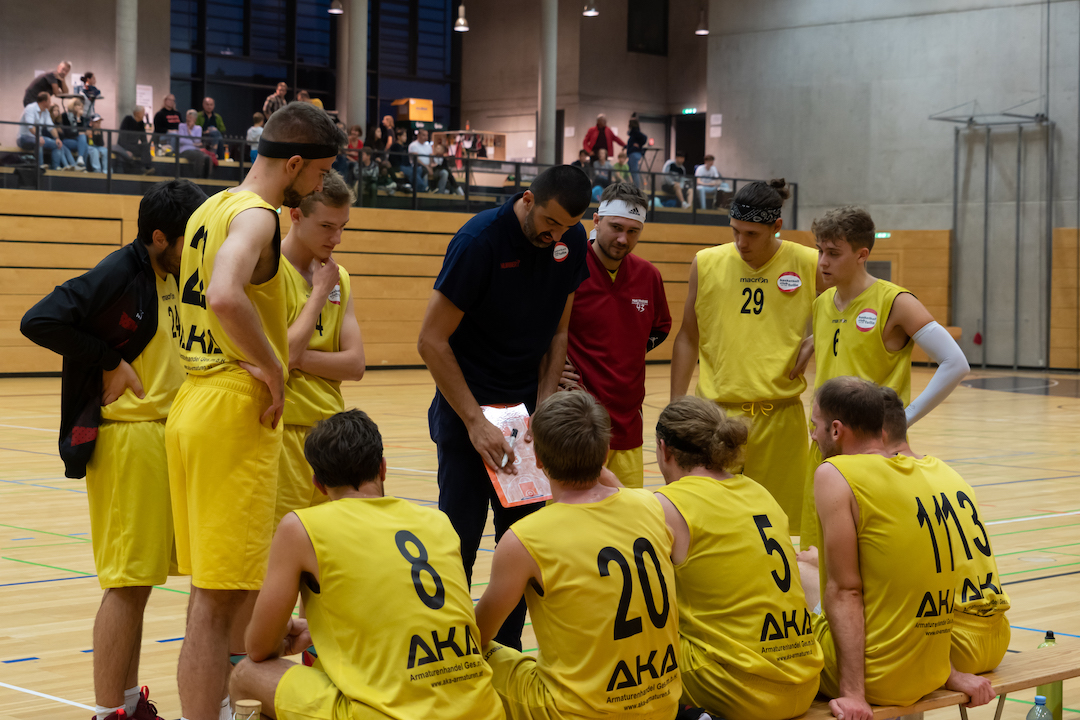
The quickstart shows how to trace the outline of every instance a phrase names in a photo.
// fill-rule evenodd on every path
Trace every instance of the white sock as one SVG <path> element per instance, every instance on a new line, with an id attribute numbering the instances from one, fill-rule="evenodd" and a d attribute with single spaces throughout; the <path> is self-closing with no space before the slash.
<path id="1" fill-rule="evenodd" d="M 124 707 L 123 705 L 111 708 L 107 708 L 99 705 L 95 707 L 96 716 L 97 720 L 105 720 L 108 716 Z"/>
<path id="2" fill-rule="evenodd" d="M 125 691 L 124 695 L 125 699 L 124 707 L 127 715 L 131 716 L 134 714 L 141 696 L 139 686 L 136 686 Z"/>
<path id="3" fill-rule="evenodd" d="M 232 720 L 233 716 L 230 705 L 230 697 L 227 695 L 225 699 L 222 700 L 221 708 L 219 716 L 219 720 Z"/>

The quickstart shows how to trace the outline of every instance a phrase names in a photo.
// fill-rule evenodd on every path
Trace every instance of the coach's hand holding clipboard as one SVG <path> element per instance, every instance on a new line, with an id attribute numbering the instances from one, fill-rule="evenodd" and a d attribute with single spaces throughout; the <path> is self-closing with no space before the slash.
<path id="1" fill-rule="evenodd" d="M 486 470 L 503 507 L 510 507 L 541 502 L 551 498 L 550 484 L 545 474 L 537 466 L 529 425 L 530 416 L 524 403 L 510 406 L 491 405 L 482 407 L 484 418 L 502 436 L 506 451 L 496 464 L 485 459 Z"/>

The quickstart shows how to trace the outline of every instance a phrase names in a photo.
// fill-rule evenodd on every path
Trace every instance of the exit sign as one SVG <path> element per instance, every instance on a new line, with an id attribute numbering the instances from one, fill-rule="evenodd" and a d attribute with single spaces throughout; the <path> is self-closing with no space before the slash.
<path id="1" fill-rule="evenodd" d="M 689 108 L 683 108 L 682 114 L 687 115 L 693 115 L 698 113 L 697 108 L 691 107 Z"/>
<path id="2" fill-rule="evenodd" d="M 891 233 L 887 232 L 875 232 L 875 239 L 886 239 L 891 237 Z"/>

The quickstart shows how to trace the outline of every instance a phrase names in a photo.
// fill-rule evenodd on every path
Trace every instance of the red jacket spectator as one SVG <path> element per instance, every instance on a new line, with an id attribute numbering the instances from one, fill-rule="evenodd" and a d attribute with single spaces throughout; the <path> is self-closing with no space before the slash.
<path id="1" fill-rule="evenodd" d="M 614 147 L 613 142 L 625 147 L 625 142 L 616 136 L 614 132 L 607 126 L 605 117 L 601 114 L 597 119 L 597 124 L 590 128 L 586 133 L 583 143 L 583 148 L 593 156 L 596 154 L 594 147 L 599 137 L 599 133 L 602 129 L 605 134 L 606 146 L 609 156 L 613 154 Z"/>

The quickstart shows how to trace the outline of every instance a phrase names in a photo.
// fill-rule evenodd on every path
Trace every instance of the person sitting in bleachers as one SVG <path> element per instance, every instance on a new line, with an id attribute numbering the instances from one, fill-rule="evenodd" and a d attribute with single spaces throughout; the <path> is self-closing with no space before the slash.
<path id="1" fill-rule="evenodd" d="M 203 130 L 197 123 L 197 113 L 193 108 L 186 111 L 185 122 L 179 125 L 176 132 L 180 137 L 178 146 L 180 157 L 187 160 L 192 166 L 193 177 L 200 178 L 209 178 L 213 161 L 212 154 L 204 151 L 202 137 Z"/>
<path id="2" fill-rule="evenodd" d="M 62 127 L 64 145 L 69 151 L 75 153 L 75 167 L 77 171 L 86 171 L 86 159 L 89 147 L 87 133 L 88 124 L 84 114 L 84 101 L 78 97 L 71 100 L 68 106 L 68 111 L 61 114 L 60 118 Z"/>
<path id="3" fill-rule="evenodd" d="M 109 154 L 101 127 L 102 117 L 96 113 L 87 117 L 89 127 L 87 134 L 88 145 L 87 152 L 87 164 L 90 172 L 103 173 L 107 171 L 109 160 Z"/>
<path id="4" fill-rule="evenodd" d="M 36 150 L 36 161 L 39 166 L 44 167 L 44 152 L 49 149 L 52 169 L 60 169 L 63 156 L 62 151 L 63 145 L 59 130 L 55 127 L 48 109 L 50 97 L 48 92 L 43 91 L 38 93 L 36 101 L 25 105 L 16 142 L 19 148 L 27 151 Z"/>
<path id="5" fill-rule="evenodd" d="M 253 125 L 247 130 L 246 139 L 249 144 L 249 150 L 250 162 L 254 163 L 257 156 L 258 144 L 263 132 L 266 116 L 260 112 L 253 113 Z"/>
<path id="6" fill-rule="evenodd" d="M 150 146 L 145 123 L 145 109 L 140 106 L 136 106 L 130 115 L 125 116 L 121 123 L 119 137 L 112 146 L 111 151 L 121 159 L 126 173 L 140 173 L 146 175 L 154 174 L 151 157 Z"/>
<path id="7" fill-rule="evenodd" d="M 62 147 L 57 148 L 54 154 L 59 153 L 61 157 L 59 170 L 76 170 L 76 164 L 72 148 L 78 146 L 75 140 L 76 132 L 72 131 L 70 139 L 67 132 L 62 125 L 62 114 L 58 105 L 49 105 L 49 114 L 54 127 L 58 128 Z M 68 140 L 72 141 L 70 145 L 66 142 Z"/>

